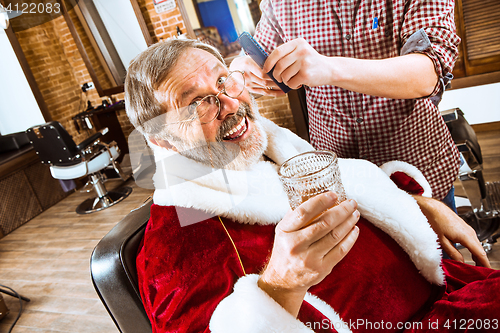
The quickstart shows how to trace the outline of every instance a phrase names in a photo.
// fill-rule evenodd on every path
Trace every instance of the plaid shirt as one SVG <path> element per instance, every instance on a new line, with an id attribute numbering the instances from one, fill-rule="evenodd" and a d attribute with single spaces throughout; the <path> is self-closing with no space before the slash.
<path id="1" fill-rule="evenodd" d="M 413 52 L 425 53 L 434 63 L 436 71 L 441 78 L 451 71 L 458 54 L 459 37 L 455 34 L 454 11 L 454 0 L 378 0 L 364 1 L 360 0 L 314 1 L 290 0 L 263 0 L 261 4 L 262 15 L 254 37 L 270 52 L 282 43 L 301 37 L 321 54 L 328 56 L 338 56 L 368 59 L 383 59 Z M 441 200 L 448 192 L 457 176 L 459 165 L 459 154 L 437 108 L 429 98 L 398 100 L 365 95 L 333 86 L 306 87 L 309 118 L 309 130 L 311 142 L 315 148 L 335 151 L 340 157 L 367 159 L 379 165 L 392 160 L 405 161 L 419 168 L 430 183 L 435 198 Z M 442 93 L 442 83 L 438 83 L 431 97 Z"/>

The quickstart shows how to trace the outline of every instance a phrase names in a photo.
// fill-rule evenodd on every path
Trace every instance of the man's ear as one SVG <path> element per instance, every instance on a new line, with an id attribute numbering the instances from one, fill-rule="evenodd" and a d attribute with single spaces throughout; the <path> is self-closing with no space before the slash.
<path id="1" fill-rule="evenodd" d="M 163 139 L 157 139 L 153 137 L 149 137 L 149 141 L 153 144 L 158 146 L 164 148 L 178 152 L 176 151 L 178 151 L 176 147 L 172 145 L 167 141 Z"/>

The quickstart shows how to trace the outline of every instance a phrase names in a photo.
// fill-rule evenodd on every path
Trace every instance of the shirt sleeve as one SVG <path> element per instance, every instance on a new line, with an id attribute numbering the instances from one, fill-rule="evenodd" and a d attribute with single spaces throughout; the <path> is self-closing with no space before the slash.
<path id="1" fill-rule="evenodd" d="M 284 34 L 279 24 L 274 12 L 273 5 L 271 0 L 263 0 L 260 5 L 261 13 L 261 17 L 255 31 L 254 37 L 269 54 L 276 48 L 280 45 L 284 43 Z"/>
<path id="2" fill-rule="evenodd" d="M 401 55 L 412 53 L 419 53 L 427 55 L 433 62 L 436 72 L 440 79 L 437 84 L 433 92 L 430 96 L 434 96 L 442 92 L 447 79 L 449 78 L 458 55 L 458 46 L 460 42 L 460 38 L 456 33 L 456 28 L 454 18 L 454 0 L 410 0 L 407 5 L 401 32 L 402 48 Z M 422 45 L 410 44 L 417 34 L 424 35 L 422 43 L 429 43 L 428 47 L 422 47 Z"/>

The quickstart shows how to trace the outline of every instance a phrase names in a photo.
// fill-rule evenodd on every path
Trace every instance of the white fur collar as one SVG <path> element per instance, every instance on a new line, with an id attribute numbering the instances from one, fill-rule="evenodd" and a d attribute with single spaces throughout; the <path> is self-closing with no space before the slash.
<path id="1" fill-rule="evenodd" d="M 261 117 L 261 122 L 268 138 L 268 147 L 265 153 L 274 163 L 267 161 L 260 161 L 246 171 L 238 171 L 218 169 L 213 169 L 209 166 L 184 157 L 172 151 L 151 144 L 154 153 L 157 170 L 154 177 L 155 191 L 153 198 L 154 204 L 169 206 L 176 206 L 201 210 L 210 214 L 223 216 L 242 223 L 255 224 L 275 224 L 280 221 L 289 209 L 288 201 L 277 175 L 278 166 L 290 157 L 306 151 L 315 150 L 312 146 L 288 130 L 279 127 L 269 120 Z M 191 220 L 184 224 L 191 224 L 199 221 Z"/>
<path id="2" fill-rule="evenodd" d="M 275 163 L 264 161 L 259 162 L 246 171 L 218 170 L 184 157 L 171 151 L 152 145 L 155 156 L 157 171 L 153 179 L 155 184 L 154 203 L 159 205 L 195 208 L 213 216 L 217 215 L 229 218 L 240 223 L 257 224 L 265 225 L 278 223 L 289 209 L 288 201 L 277 175 L 278 166 L 286 160 L 302 152 L 313 150 L 312 146 L 288 130 L 279 127 L 269 120 L 262 118 L 262 124 L 268 136 L 268 147 L 265 154 Z M 408 254 L 416 266 L 427 280 L 439 285 L 443 284 L 444 274 L 440 266 L 441 258 L 437 237 L 412 197 L 398 188 L 382 170 L 368 161 L 349 159 L 340 159 L 339 166 L 347 196 L 357 201 L 360 214 L 392 237 Z M 206 215 L 193 220 L 180 221 L 182 225 L 192 224 L 207 218 Z M 425 182 L 423 176 L 418 180 Z"/>

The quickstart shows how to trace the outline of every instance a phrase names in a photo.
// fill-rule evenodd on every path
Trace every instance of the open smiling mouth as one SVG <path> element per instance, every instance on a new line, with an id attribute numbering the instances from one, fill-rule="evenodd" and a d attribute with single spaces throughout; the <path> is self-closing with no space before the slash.
<path id="1" fill-rule="evenodd" d="M 234 140 L 242 136 L 246 132 L 248 128 L 247 117 L 243 117 L 240 122 L 231 129 L 224 135 L 223 140 L 227 140 L 229 141 Z"/>

